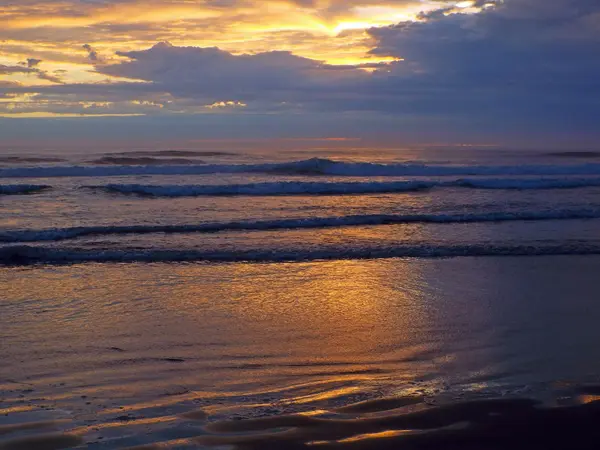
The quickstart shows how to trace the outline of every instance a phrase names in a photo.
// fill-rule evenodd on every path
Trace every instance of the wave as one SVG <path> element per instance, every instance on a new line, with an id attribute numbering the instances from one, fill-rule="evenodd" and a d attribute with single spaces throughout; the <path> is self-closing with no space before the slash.
<path id="1" fill-rule="evenodd" d="M 506 179 L 462 179 L 450 181 L 414 181 L 372 182 L 272 182 L 225 185 L 153 185 L 131 184 L 110 184 L 98 186 L 83 186 L 83 188 L 125 194 L 159 197 L 221 196 L 264 196 L 315 195 L 337 195 L 414 192 L 426 190 L 436 187 L 457 187 L 481 189 L 520 190 L 567 189 L 589 187 L 600 187 L 600 178 L 525 179 L 504 178 Z M 0 185 L 0 195 L 36 193 L 53 187 L 47 185 Z"/>
<path id="2" fill-rule="evenodd" d="M 309 182 L 283 182 L 224 185 L 151 185 L 129 184 L 111 184 L 103 186 L 86 186 L 87 188 L 104 190 L 112 192 L 162 197 L 209 196 L 266 196 L 289 195 L 332 195 L 405 192 L 424 190 L 433 187 L 436 183 L 432 182 L 410 181 L 399 181 L 397 182 L 333 182 L 329 183 Z"/>
<path id="3" fill-rule="evenodd" d="M 9 230 L 0 232 L 0 242 L 8 243 L 50 241 L 59 241 L 94 235 L 146 234 L 165 233 L 214 233 L 226 231 L 266 231 L 300 229 L 311 229 L 417 223 L 467 223 L 521 221 L 565 220 L 582 219 L 600 219 L 600 210 L 584 210 L 504 212 L 461 214 L 365 215 L 352 215 L 346 216 L 248 221 L 171 225 L 145 225 L 99 226 L 43 229 Z"/>
<path id="4" fill-rule="evenodd" d="M 538 190 L 561 189 L 570 189 L 588 187 L 600 187 L 600 178 L 573 178 L 551 179 L 544 178 L 538 179 L 526 179 L 506 178 L 504 179 L 462 179 L 455 182 L 441 183 L 447 185 L 454 185 L 467 188 L 510 190 Z"/>
<path id="5" fill-rule="evenodd" d="M 373 176 L 438 176 L 442 177 L 449 176 L 503 176 L 556 175 L 600 175 L 600 164 L 554 165 L 533 165 L 499 166 L 467 165 L 434 165 L 403 163 L 387 164 L 377 163 L 336 161 L 318 158 L 313 158 L 307 160 L 287 163 L 263 165 L 268 173 L 319 175 L 348 176 L 364 177 Z"/>
<path id="6" fill-rule="evenodd" d="M 115 155 L 128 156 L 132 155 L 153 156 L 162 157 L 166 156 L 177 157 L 195 157 L 200 156 L 204 157 L 227 156 L 234 156 L 238 154 L 232 152 L 222 151 L 213 151 L 209 150 L 205 151 L 187 150 L 141 150 L 137 151 L 130 151 L 118 153 L 108 153 L 107 156 Z"/>
<path id="7" fill-rule="evenodd" d="M 591 163 L 572 165 L 534 165 L 488 166 L 476 165 L 468 166 L 408 164 L 403 163 L 391 164 L 334 161 L 326 159 L 315 158 L 301 161 L 282 163 L 250 164 L 205 164 L 183 165 L 138 165 L 23 167 L 0 168 L 0 178 L 37 177 L 81 177 L 147 175 L 195 175 L 221 173 L 261 173 L 291 175 L 322 175 L 363 177 L 376 176 L 473 176 L 580 175 L 600 175 L 600 163 Z"/>
<path id="8" fill-rule="evenodd" d="M 583 178 L 575 179 L 571 178 L 555 179 L 519 179 L 507 178 L 505 179 L 461 179 L 453 181 L 406 181 L 384 182 L 272 182 L 245 184 L 223 185 L 153 185 L 131 184 L 110 184 L 102 186 L 84 186 L 85 188 L 125 194 L 160 197 L 219 196 L 261 196 L 294 195 L 337 195 L 383 193 L 394 193 L 426 190 L 436 187 L 458 187 L 483 189 L 516 190 L 564 189 L 600 186 L 600 178 Z"/>
<path id="9" fill-rule="evenodd" d="M 540 155 L 541 156 L 561 157 L 566 158 L 600 158 L 600 152 L 596 151 L 560 151 L 558 152 L 550 152 Z"/>
<path id="10" fill-rule="evenodd" d="M 9 195 L 30 194 L 46 190 L 51 188 L 51 186 L 41 185 L 0 185 L 0 195 Z"/>
<path id="11" fill-rule="evenodd" d="M 6 247 L 0 247 L 0 265 L 59 264 L 94 262 L 100 263 L 153 262 L 287 262 L 325 260 L 401 258 L 441 258 L 475 256 L 539 256 L 562 255 L 600 255 L 600 245 L 577 243 L 572 244 L 546 245 L 539 246 L 531 245 L 416 245 L 379 248 L 331 248 L 324 250 L 275 250 L 223 251 L 153 249 L 144 250 L 134 249 L 114 249 L 92 250 L 73 248 L 52 248 L 23 245 Z"/>
<path id="12" fill-rule="evenodd" d="M 201 161 L 182 158 L 169 158 L 145 157 L 141 156 L 137 157 L 125 156 L 106 156 L 89 162 L 93 164 L 104 165 L 177 165 L 198 164 L 203 162 Z"/>

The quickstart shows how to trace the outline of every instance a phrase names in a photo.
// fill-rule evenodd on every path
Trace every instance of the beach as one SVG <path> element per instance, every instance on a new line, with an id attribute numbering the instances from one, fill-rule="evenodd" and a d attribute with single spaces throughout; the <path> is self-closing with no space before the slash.
<path id="1" fill-rule="evenodd" d="M 299 448 L 385 449 L 390 448 L 595 448 L 600 358 L 598 352 L 600 308 L 595 296 L 600 244 L 597 233 L 595 163 L 579 156 L 542 164 L 531 154 L 517 176 L 505 172 L 515 166 L 514 154 L 489 156 L 475 162 L 426 155 L 408 162 L 387 154 L 367 163 L 333 152 L 331 161 L 347 161 L 351 168 L 380 174 L 339 175 L 340 167 L 324 162 L 303 163 L 301 173 L 281 173 L 281 167 L 298 167 L 273 155 L 210 156 L 216 161 L 194 165 L 114 165 L 121 175 L 107 174 L 99 164 L 66 162 L 4 164 L 0 185 L 46 187 L 2 195 L 0 285 L 0 406 L 0 448 L 238 448 L 242 449 Z M 215 173 L 215 166 L 241 167 L 261 166 L 261 173 Z M 264 164 L 277 165 L 277 173 L 264 173 Z M 404 169 L 421 175 L 389 175 Z M 464 187 L 467 176 L 480 180 Z M 152 186 L 141 195 L 139 186 Z"/>

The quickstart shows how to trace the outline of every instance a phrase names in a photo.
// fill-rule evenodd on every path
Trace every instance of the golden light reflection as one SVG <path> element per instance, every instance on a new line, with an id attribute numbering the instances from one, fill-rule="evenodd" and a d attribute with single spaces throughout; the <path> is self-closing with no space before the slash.
<path id="1" fill-rule="evenodd" d="M 377 378 L 378 374 L 369 374 L 369 365 L 354 363 L 368 360 L 375 350 L 386 346 L 390 339 L 402 342 L 404 332 L 406 347 L 396 345 L 392 351 L 398 356 L 406 352 L 407 357 L 414 349 L 415 338 L 408 330 L 415 328 L 417 323 L 424 322 L 422 328 L 427 328 L 428 315 L 419 298 L 418 290 L 412 287 L 420 283 L 418 266 L 406 271 L 397 272 L 403 267 L 383 260 L 371 265 L 355 261 L 336 261 L 313 264 L 281 265 L 277 273 L 263 274 L 264 269 L 259 266 L 240 264 L 228 266 L 229 282 L 213 285 L 213 296 L 226 300 L 223 305 L 229 316 L 239 324 L 240 332 L 258 345 L 269 345 L 268 353 L 289 355 L 295 360 L 307 360 L 307 366 L 285 369 L 291 373 L 301 372 L 305 374 L 331 372 L 331 379 Z M 212 302 L 190 285 L 190 290 L 179 294 L 172 304 L 173 308 L 190 307 Z M 176 267 L 177 275 L 189 279 L 194 276 L 192 268 L 188 273 L 185 267 Z M 402 279 L 403 290 L 389 284 L 391 274 L 396 279 Z M 348 363 L 349 367 L 336 374 L 335 366 L 339 363 Z M 241 346 L 240 351 L 251 352 L 253 347 Z M 284 339 L 271 339 L 276 335 L 289 336 Z M 305 397 L 310 400 L 315 393 L 309 391 Z M 303 401 L 301 394 L 294 401 Z"/>
<path id="2" fill-rule="evenodd" d="M 342 439 L 332 441 L 326 440 L 312 441 L 306 442 L 306 445 L 318 447 L 318 446 L 336 444 L 350 444 L 368 440 L 396 438 L 401 436 L 415 434 L 415 432 L 410 430 L 388 430 L 379 432 L 361 434 Z"/>
<path id="3" fill-rule="evenodd" d="M 134 266 L 122 268 L 130 275 L 120 275 L 121 282 L 103 286 L 86 284 L 87 277 L 63 277 L 59 274 L 36 288 L 58 299 L 79 299 L 84 291 L 89 296 L 116 299 L 113 306 L 105 301 L 85 303 L 83 299 L 77 300 L 77 310 L 84 307 L 86 323 L 132 330 L 131 306 L 116 300 L 144 297 L 143 304 L 153 310 L 151 317 L 163 316 L 173 318 L 167 334 L 173 341 L 207 339 L 229 342 L 227 354 L 261 359 L 260 354 L 265 354 L 265 370 L 245 370 L 243 363 L 239 370 L 244 372 L 245 382 L 268 375 L 270 367 L 279 367 L 272 375 L 317 377 L 321 384 L 299 387 L 294 397 L 298 403 L 317 401 L 323 391 L 335 392 L 335 396 L 350 395 L 355 387 L 342 384 L 354 380 L 367 380 L 381 377 L 386 363 L 378 364 L 374 372 L 369 362 L 380 361 L 386 353 L 393 361 L 408 358 L 421 349 L 422 341 L 414 330 L 427 330 L 428 313 L 419 296 L 420 272 L 418 265 L 411 266 L 382 260 L 377 262 L 341 261 L 308 264 L 268 265 L 235 264 L 220 266 L 174 265 L 167 273 L 160 271 L 158 280 L 153 270 L 139 271 Z M 51 323 L 62 328 L 62 332 L 81 333 L 78 323 L 55 316 Z M 229 329 L 225 334 L 213 332 L 205 336 L 198 323 L 211 323 L 216 327 Z M 203 350 L 207 358 L 223 353 L 223 348 L 210 346 Z M 138 311 L 135 321 L 142 327 L 147 327 Z M 104 271 L 113 272 L 116 268 L 104 267 Z M 333 382 L 326 388 L 322 385 L 323 381 Z M 284 385 L 290 390 L 289 379 Z M 409 379 L 415 374 L 405 374 Z"/>
<path id="4" fill-rule="evenodd" d="M 412 431 L 408 430 L 389 430 L 381 432 L 364 434 L 354 436 L 336 441 L 340 443 L 345 443 L 356 442 L 364 440 L 381 439 L 390 438 L 413 433 Z"/>
<path id="5" fill-rule="evenodd" d="M 361 393 L 361 387 L 357 386 L 349 386 L 341 388 L 332 389 L 322 392 L 316 392 L 308 395 L 296 396 L 290 400 L 281 402 L 282 404 L 287 405 L 311 404 L 317 402 L 325 400 L 333 399 L 346 396 L 355 393 Z"/>
<path id="6" fill-rule="evenodd" d="M 25 405 L 21 406 L 16 406 L 5 408 L 0 409 L 0 415 L 6 416 L 6 415 L 10 414 L 26 412 L 36 410 L 35 406 L 31 405 Z"/>
<path id="7" fill-rule="evenodd" d="M 586 394 L 578 396 L 578 399 L 581 404 L 587 404 L 592 403 L 598 401 L 600 401 L 600 395 L 597 395 Z"/>
<path id="8" fill-rule="evenodd" d="M 23 272 L 6 285 L 4 296 L 19 308 L 3 308 L 7 318 L 14 312 L 19 314 L 18 327 L 27 327 L 27 339 L 40 341 L 50 334 L 56 339 L 48 345 L 60 347 L 68 335 L 70 356 L 61 356 L 62 378 L 48 375 L 49 365 L 56 366 L 56 358 L 28 358 L 30 350 L 14 349 L 28 361 L 24 366 L 36 388 L 63 382 L 76 397 L 122 399 L 104 409 L 106 414 L 118 414 L 177 401 L 224 396 L 263 399 L 245 402 L 240 408 L 270 407 L 268 397 L 280 397 L 279 405 L 292 407 L 325 404 L 364 393 L 364 387 L 386 375 L 400 360 L 413 357 L 420 331 L 428 328 L 428 314 L 410 286 L 419 281 L 420 268 L 392 262 L 337 261 L 320 263 L 268 265 L 244 264 L 211 265 L 187 264 L 147 266 L 142 271 L 138 265 L 84 265 L 44 272 L 36 269 Z M 205 409 L 208 414 L 226 411 L 230 403 Z M 405 290 L 398 290 L 391 279 L 402 279 Z M 169 363 L 164 357 L 181 357 L 182 363 Z M 416 373 L 408 372 L 396 376 L 412 379 Z M 24 301 L 32 298 L 44 299 L 41 304 Z M 55 396 L 53 402 L 69 402 Z M 127 406 L 127 398 L 134 398 L 135 402 Z M 384 360 L 391 357 L 390 367 Z M 110 423 L 106 427 L 120 426 Z"/>

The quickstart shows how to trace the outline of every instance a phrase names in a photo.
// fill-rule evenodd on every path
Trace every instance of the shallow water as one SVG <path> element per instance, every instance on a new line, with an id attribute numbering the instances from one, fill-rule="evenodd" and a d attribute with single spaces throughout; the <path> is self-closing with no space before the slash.
<path id="1" fill-rule="evenodd" d="M 86 443 L 108 448 L 175 440 L 208 433 L 179 415 L 201 409 L 210 421 L 336 409 L 366 399 L 420 395 L 434 402 L 485 397 L 525 397 L 547 400 L 572 394 L 578 386 L 599 382 L 600 366 L 598 350 L 600 310 L 594 291 L 600 258 L 594 256 L 568 257 L 506 257 L 435 259 L 388 259 L 369 261 L 337 261 L 288 264 L 205 264 L 85 265 L 1 269 L 0 280 L 5 289 L 1 305 L 2 361 L 12 361 L 1 369 L 3 412 L 8 423 L 26 423 L 35 420 L 68 419 L 61 427 L 83 437 Z"/>
<path id="2" fill-rule="evenodd" d="M 599 205 L 595 154 L 553 155 L 512 152 L 387 150 L 374 155 L 334 149 L 324 156 L 362 165 L 363 175 L 323 174 L 330 162 L 309 162 L 318 172 L 276 173 L 261 172 L 174 174 L 169 157 L 197 158 L 209 165 L 273 165 L 315 156 L 309 151 L 286 154 L 183 150 L 137 149 L 129 157 L 165 158 L 165 162 L 148 166 L 148 174 L 107 176 L 107 164 L 92 165 L 107 154 L 55 153 L 51 162 L 34 152 L 19 162 L 7 151 L 4 168 L 23 173 L 86 165 L 93 168 L 84 176 L 0 178 L 0 186 L 50 186 L 44 189 L 15 189 L 0 198 L 0 448 L 121 448 L 151 444 L 158 448 L 208 448 L 218 444 L 240 448 L 490 448 L 594 448 L 598 408 L 594 402 L 600 375 L 597 280 L 600 263 Z M 368 175 L 367 171 L 405 170 L 404 162 L 428 175 Z M 157 186 L 153 195 L 123 194 L 122 186 Z M 234 189 L 244 184 L 247 195 L 215 194 L 214 189 Z M 427 189 L 397 190 L 408 183 L 426 183 Z M 139 166 L 113 164 L 118 170 L 144 172 Z M 456 184 L 463 174 L 478 182 L 467 186 Z M 511 167 L 530 167 L 517 177 Z M 490 175 L 471 175 L 485 166 Z M 501 398 L 501 403 L 468 402 Z"/>

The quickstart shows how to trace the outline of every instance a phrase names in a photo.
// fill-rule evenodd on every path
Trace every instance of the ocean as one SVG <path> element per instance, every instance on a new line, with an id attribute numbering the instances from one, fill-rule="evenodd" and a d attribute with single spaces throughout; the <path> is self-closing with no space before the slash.
<path id="1" fill-rule="evenodd" d="M 478 147 L 372 148 L 325 142 L 288 145 L 285 150 L 218 146 L 196 143 L 165 145 L 2 148 L 0 164 L 0 448 L 87 448 L 392 449 L 597 448 L 600 383 L 598 272 L 600 268 L 600 153 Z"/>

